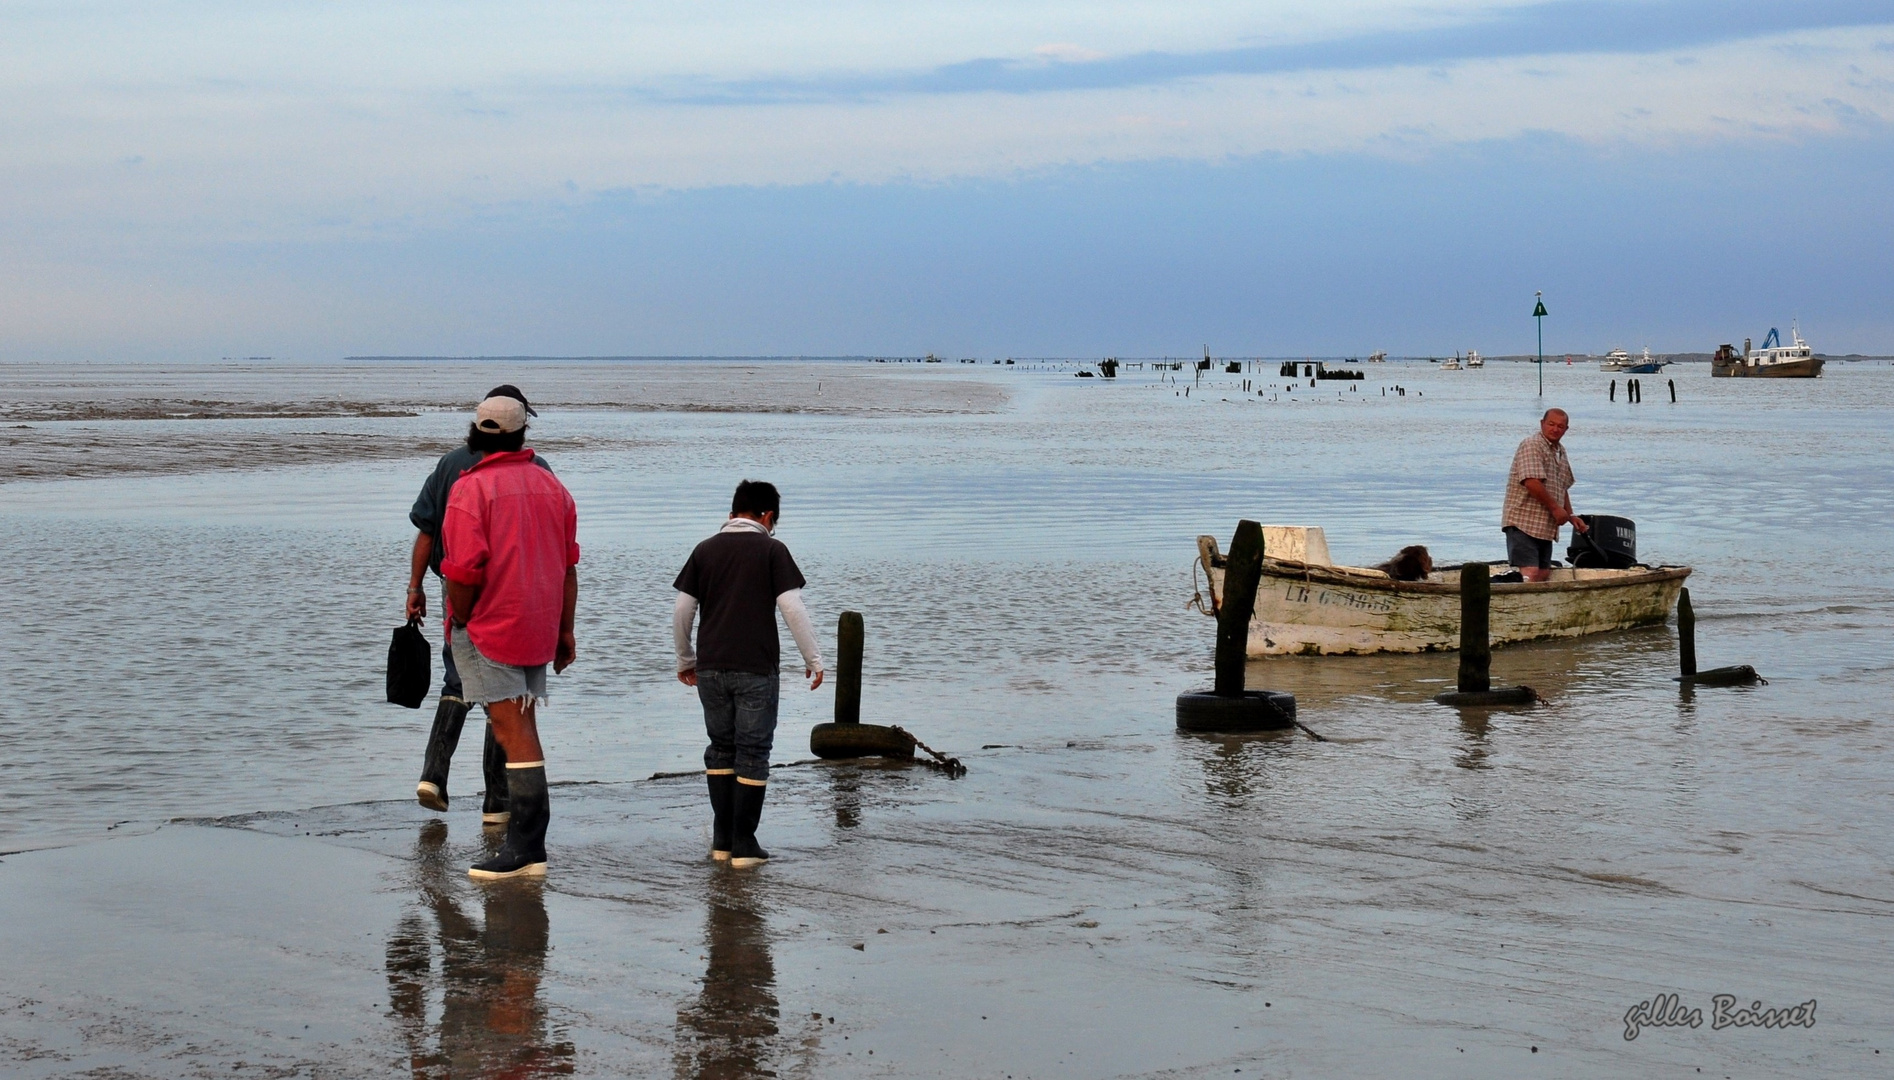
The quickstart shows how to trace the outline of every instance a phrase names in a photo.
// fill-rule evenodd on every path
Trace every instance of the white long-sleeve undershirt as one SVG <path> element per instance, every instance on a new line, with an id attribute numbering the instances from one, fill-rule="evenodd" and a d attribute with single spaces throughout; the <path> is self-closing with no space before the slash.
<path id="1" fill-rule="evenodd" d="M 812 672 L 824 670 L 824 662 L 819 650 L 819 643 L 802 598 L 800 588 L 779 593 L 776 603 L 796 643 L 806 669 Z M 678 671 L 694 670 L 698 664 L 692 641 L 692 631 L 699 605 L 697 598 L 680 591 L 674 604 L 673 631 Z"/>

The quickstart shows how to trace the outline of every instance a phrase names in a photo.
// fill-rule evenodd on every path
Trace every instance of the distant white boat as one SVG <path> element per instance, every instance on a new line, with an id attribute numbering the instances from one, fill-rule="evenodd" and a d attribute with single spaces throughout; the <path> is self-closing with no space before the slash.
<path id="1" fill-rule="evenodd" d="M 1620 347 L 1610 351 L 1600 365 L 1600 370 L 1608 372 L 1623 372 L 1631 366 L 1632 361 L 1628 352 Z"/>
<path id="2" fill-rule="evenodd" d="M 1372 363 L 1384 363 L 1387 359 L 1387 353 L 1384 351 L 1376 351 L 1369 356 L 1368 360 Z"/>
<path id="3" fill-rule="evenodd" d="M 1483 357 L 1477 351 L 1469 350 L 1466 357 L 1465 366 L 1470 369 L 1479 369 L 1484 367 L 1485 361 Z"/>
<path id="4" fill-rule="evenodd" d="M 1442 370 L 1461 370 L 1462 366 L 1461 361 L 1457 352 L 1454 358 L 1442 362 L 1441 366 Z"/>

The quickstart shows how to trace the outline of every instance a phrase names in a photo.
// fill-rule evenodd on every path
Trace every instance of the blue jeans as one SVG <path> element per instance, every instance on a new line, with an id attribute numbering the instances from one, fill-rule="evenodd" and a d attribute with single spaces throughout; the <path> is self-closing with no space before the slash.
<path id="1" fill-rule="evenodd" d="M 443 643 L 442 653 L 444 664 L 443 678 L 441 692 L 442 697 L 459 699 L 462 695 L 462 684 L 453 655 L 451 639 Z"/>
<path id="2" fill-rule="evenodd" d="M 704 711 L 709 744 L 703 756 L 707 770 L 735 770 L 737 777 L 759 783 L 766 782 L 778 711 L 780 683 L 779 673 L 760 674 L 737 671 L 700 669 L 697 673 L 697 688 Z"/>

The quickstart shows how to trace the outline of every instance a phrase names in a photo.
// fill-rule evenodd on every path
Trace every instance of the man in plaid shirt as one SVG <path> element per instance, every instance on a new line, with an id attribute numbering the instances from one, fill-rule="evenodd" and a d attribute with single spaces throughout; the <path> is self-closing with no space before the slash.
<path id="1" fill-rule="evenodd" d="M 1543 413 L 1539 431 L 1521 441 L 1512 464 L 1503 507 L 1502 527 L 1507 539 L 1508 560 L 1527 581 L 1543 581 L 1548 579 L 1552 552 L 1560 525 L 1569 521 L 1577 532 L 1588 532 L 1587 525 L 1574 514 L 1568 493 L 1575 479 L 1561 440 L 1569 426 L 1569 417 L 1562 409 L 1552 408 Z"/>

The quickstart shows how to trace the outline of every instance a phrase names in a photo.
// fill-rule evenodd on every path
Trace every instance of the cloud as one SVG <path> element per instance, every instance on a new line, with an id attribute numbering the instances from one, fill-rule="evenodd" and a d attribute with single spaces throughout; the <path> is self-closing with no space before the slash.
<path id="1" fill-rule="evenodd" d="M 516 215 L 560 215 L 603 194 L 750 185 L 1011 178 L 1097 163 L 1365 153 L 1409 159 L 1465 144 L 1551 133 L 1613 154 L 1707 143 L 1760 143 L 1818 136 L 1886 137 L 1894 114 L 1894 63 L 1885 28 L 1796 29 L 1755 37 L 1756 28 L 1842 23 L 1865 17 L 1866 6 L 1827 0 L 1798 5 L 1559 2 L 1466 13 L 1408 31 L 1298 32 L 1301 43 L 1096 56 L 1090 34 L 1044 35 L 1035 23 L 1019 60 L 975 59 L 926 69 L 938 93 L 891 75 L 840 93 L 826 76 L 796 82 L 796 95 L 669 97 L 596 62 L 592 38 L 544 30 L 521 39 L 521 65 L 451 64 L 411 43 L 371 65 L 260 71 L 229 41 L 187 63 L 78 61 L 0 44 L 0 77 L 8 107 L 0 113 L 0 243 L 17 252 L 71 244 L 127 245 L 153 236 L 242 242 L 381 235 Z M 172 39 L 198 45 L 204 26 L 171 26 Z M 376 50 L 386 43 L 352 25 L 348 37 Z"/>
<path id="2" fill-rule="evenodd" d="M 1066 45 L 1043 46 L 1033 52 L 1042 59 L 1084 59 L 1083 65 L 1045 65 L 1004 57 L 971 58 L 921 71 L 874 74 L 837 73 L 813 77 L 705 82 L 675 90 L 649 85 L 638 90 L 657 102 L 746 104 L 861 99 L 915 94 L 1036 93 L 1124 88 L 1219 76 L 1367 69 L 1514 57 L 1598 53 L 1649 54 L 1799 31 L 1885 25 L 1894 17 L 1883 0 L 1800 0 L 1794 3 L 1715 0 L 1554 0 L 1547 3 L 1480 12 L 1437 27 L 1366 32 L 1331 38 L 1185 52 L 1147 51 L 1112 57 Z"/>

